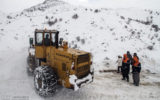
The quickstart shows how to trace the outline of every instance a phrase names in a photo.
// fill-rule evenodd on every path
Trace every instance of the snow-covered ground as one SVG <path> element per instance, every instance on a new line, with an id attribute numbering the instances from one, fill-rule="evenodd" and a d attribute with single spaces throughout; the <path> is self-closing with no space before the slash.
<path id="1" fill-rule="evenodd" d="M 50 100 L 54 99 L 59 100 L 76 100 L 74 99 L 84 100 L 88 99 L 95 100 L 99 99 L 103 100 L 107 99 L 116 100 L 122 99 L 131 100 L 140 100 L 144 99 L 151 100 L 158 100 L 160 97 L 160 61 L 159 63 L 160 57 L 160 11 L 156 10 L 148 9 L 138 9 L 134 8 L 126 9 L 110 9 L 104 8 L 98 9 L 94 8 L 90 8 L 79 6 L 74 6 L 64 2 L 57 0 L 46 0 L 44 3 L 34 6 L 19 13 L 13 13 L 9 15 L 4 13 L 0 12 L 0 63 L 1 67 L 0 74 L 0 100 L 19 100 L 19 98 L 23 98 L 25 100 Z M 48 28 L 46 29 L 56 29 L 60 31 L 60 37 L 62 37 L 69 42 L 69 46 L 74 48 L 91 52 L 93 56 L 93 66 L 95 70 L 95 78 L 94 82 L 76 91 L 71 90 L 60 87 L 54 97 L 44 98 L 41 97 L 35 92 L 33 82 L 33 77 L 28 75 L 26 67 L 27 67 L 26 60 L 28 54 L 29 38 L 34 36 L 34 32 L 35 28 L 40 29 Z M 128 83 L 121 80 L 121 75 L 113 72 L 107 73 L 100 73 L 99 70 L 112 69 L 116 69 L 116 61 L 118 55 L 123 55 L 128 50 L 132 53 L 137 52 L 139 57 L 142 64 L 141 83 L 140 87 L 136 87 L 132 85 L 132 80 Z"/>

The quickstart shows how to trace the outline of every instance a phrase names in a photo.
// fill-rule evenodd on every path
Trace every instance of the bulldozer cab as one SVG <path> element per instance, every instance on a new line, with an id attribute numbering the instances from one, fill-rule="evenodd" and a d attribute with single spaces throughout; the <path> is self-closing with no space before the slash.
<path id="1" fill-rule="evenodd" d="M 56 46 L 54 47 L 58 48 L 58 36 L 59 32 L 55 30 L 36 30 L 35 33 L 35 46 Z"/>
<path id="2" fill-rule="evenodd" d="M 44 59 L 46 57 L 45 53 L 46 55 L 45 51 L 46 53 L 46 47 L 51 46 L 56 47 L 54 48 L 58 48 L 59 44 L 58 46 L 58 37 L 59 31 L 53 30 L 35 30 L 35 47 L 36 51 L 35 49 L 36 53 L 35 51 L 35 56 L 40 59 Z"/>
<path id="3" fill-rule="evenodd" d="M 29 51 L 29 64 L 31 71 L 33 71 L 35 72 L 34 79 L 36 79 L 35 82 L 35 84 L 39 84 L 38 79 L 40 72 L 45 73 L 45 72 L 48 73 L 43 75 L 47 75 L 51 70 L 54 71 L 49 74 L 52 76 L 54 72 L 56 78 L 58 78 L 56 80 L 58 84 L 63 86 L 67 88 L 71 88 L 75 90 L 76 90 L 82 86 L 86 83 L 89 83 L 93 81 L 93 69 L 91 68 L 92 62 L 91 57 L 91 53 L 75 49 L 71 48 L 68 47 L 68 42 L 63 40 L 61 37 L 59 42 L 58 38 L 59 36 L 59 31 L 53 30 L 37 30 L 36 28 L 34 36 L 35 35 L 34 39 L 35 41 L 33 44 L 33 39 L 34 38 L 30 39 L 30 45 L 33 45 L 33 48 L 30 48 Z M 42 74 L 41 79 L 48 77 L 44 77 L 43 76 Z M 52 77 L 49 77 L 46 79 L 52 78 Z M 41 71 L 36 73 L 36 71 Z M 50 70 L 50 71 L 46 71 L 46 70 Z M 39 88 L 37 87 L 36 87 L 37 89 Z"/>

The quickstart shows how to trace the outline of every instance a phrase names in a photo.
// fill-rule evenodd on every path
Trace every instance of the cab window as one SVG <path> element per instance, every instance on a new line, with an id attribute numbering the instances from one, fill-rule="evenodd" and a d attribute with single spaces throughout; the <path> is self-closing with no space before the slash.
<path id="1" fill-rule="evenodd" d="M 45 33 L 44 36 L 44 45 L 46 46 L 50 46 L 50 33 Z"/>
<path id="2" fill-rule="evenodd" d="M 43 43 L 42 44 L 43 38 L 43 34 L 41 33 L 36 33 L 36 45 L 42 45 Z"/>
<path id="3" fill-rule="evenodd" d="M 50 34 L 49 33 L 45 33 L 44 36 L 44 38 L 49 38 L 50 40 Z"/>
<path id="4" fill-rule="evenodd" d="M 55 37 L 55 33 L 52 33 L 52 37 L 51 42 L 54 47 L 55 45 L 55 41 L 56 43 Z"/>

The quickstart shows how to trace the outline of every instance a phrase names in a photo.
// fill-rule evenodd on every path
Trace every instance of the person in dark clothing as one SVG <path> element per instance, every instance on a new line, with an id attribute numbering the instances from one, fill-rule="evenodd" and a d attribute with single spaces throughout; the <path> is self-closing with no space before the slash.
<path id="1" fill-rule="evenodd" d="M 128 83 L 129 81 L 129 71 L 130 61 L 127 55 L 128 54 L 124 54 L 123 59 L 121 71 L 122 73 L 122 78 L 123 76 L 122 80 L 128 79 L 127 80 Z"/>
<path id="2" fill-rule="evenodd" d="M 128 50 L 127 52 L 127 56 L 129 59 L 129 64 L 130 62 L 129 67 L 129 74 L 130 72 L 130 64 L 131 66 L 133 61 L 132 56 Z"/>
<path id="3" fill-rule="evenodd" d="M 135 86 L 139 86 L 140 78 L 141 67 L 141 63 L 139 62 L 139 58 L 136 53 L 134 53 L 133 58 L 132 70 L 133 78 L 133 83 Z"/>
<path id="4" fill-rule="evenodd" d="M 127 57 L 128 57 L 131 62 L 132 60 L 132 56 L 128 50 L 127 53 Z"/>
<path id="5" fill-rule="evenodd" d="M 50 45 L 50 41 L 49 36 L 47 33 L 45 40 L 44 38 L 44 42 L 45 46 L 49 46 Z"/>

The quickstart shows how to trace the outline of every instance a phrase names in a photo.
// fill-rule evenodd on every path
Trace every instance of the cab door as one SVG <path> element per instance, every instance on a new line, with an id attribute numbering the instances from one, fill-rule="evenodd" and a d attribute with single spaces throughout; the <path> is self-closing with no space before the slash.
<path id="1" fill-rule="evenodd" d="M 35 54 L 36 58 L 40 58 L 38 59 L 42 58 L 46 57 L 45 56 L 44 50 L 45 48 L 43 44 L 43 33 L 35 33 Z"/>

